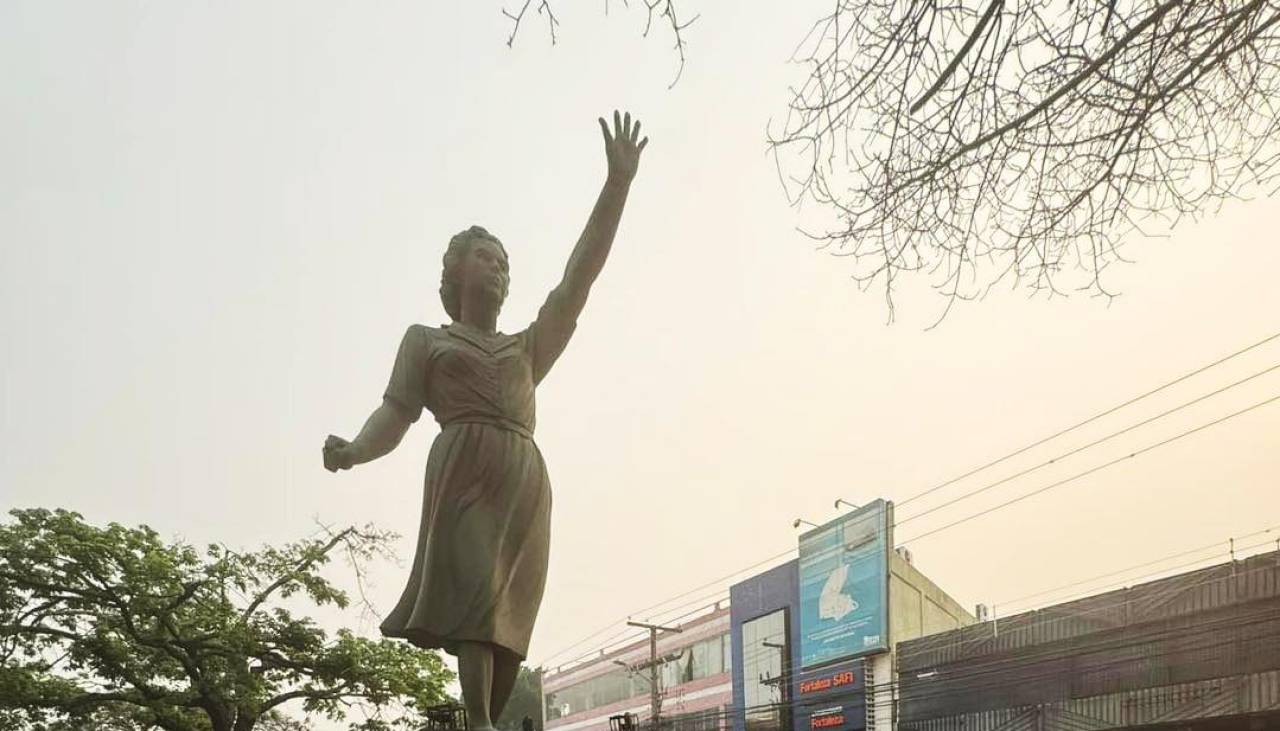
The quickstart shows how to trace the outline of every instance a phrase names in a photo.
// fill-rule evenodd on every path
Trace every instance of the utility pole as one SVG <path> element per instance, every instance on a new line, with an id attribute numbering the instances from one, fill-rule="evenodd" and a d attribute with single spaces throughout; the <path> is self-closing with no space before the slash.
<path id="1" fill-rule="evenodd" d="M 791 728 L 791 724 L 786 721 L 785 714 L 789 714 L 789 709 L 791 692 L 790 687 L 791 678 L 789 659 L 787 655 L 787 645 L 764 640 L 761 646 L 778 650 L 779 654 L 779 677 L 771 679 L 762 679 L 762 683 L 769 684 L 776 680 L 778 687 L 778 702 L 774 709 L 774 714 L 779 728 Z"/>
<path id="2" fill-rule="evenodd" d="M 651 690 L 651 728 L 655 731 L 659 731 L 661 695 L 658 674 L 659 662 L 657 652 L 657 633 L 661 631 L 680 633 L 682 629 L 675 627 L 666 627 L 657 625 L 628 621 L 626 625 L 649 630 L 650 646 L 650 659 L 649 663 Z"/>

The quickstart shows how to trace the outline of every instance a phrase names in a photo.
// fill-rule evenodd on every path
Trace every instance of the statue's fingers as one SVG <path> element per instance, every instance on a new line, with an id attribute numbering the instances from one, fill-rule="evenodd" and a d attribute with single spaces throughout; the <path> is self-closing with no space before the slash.
<path id="1" fill-rule="evenodd" d="M 649 138 L 645 137 L 641 141 L 638 146 L 638 151 L 643 151 L 649 142 Z"/>
<path id="2" fill-rule="evenodd" d="M 641 124 L 638 119 L 634 122 L 629 139 L 633 144 L 639 139 Z"/>
<path id="3" fill-rule="evenodd" d="M 614 138 L 622 138 L 622 125 L 621 116 L 618 110 L 614 110 Z"/>
<path id="4" fill-rule="evenodd" d="M 624 122 L 623 126 L 624 134 L 624 138 L 631 142 L 632 121 L 630 113 L 626 112 L 624 116 Z"/>
<path id="5" fill-rule="evenodd" d="M 598 121 L 601 128 L 605 143 L 607 145 L 611 144 L 613 140 L 610 133 L 607 123 L 604 118 L 598 118 Z"/>

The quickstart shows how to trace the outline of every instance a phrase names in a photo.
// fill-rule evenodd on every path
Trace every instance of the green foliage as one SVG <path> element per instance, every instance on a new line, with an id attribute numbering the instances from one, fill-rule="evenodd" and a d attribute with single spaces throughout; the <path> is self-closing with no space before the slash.
<path id="1" fill-rule="evenodd" d="M 532 719 L 536 729 L 542 729 L 542 719 L 541 669 L 531 669 L 522 665 L 519 670 L 515 686 L 501 716 L 495 724 L 499 731 L 522 731 L 522 722 L 525 717 Z"/>
<path id="2" fill-rule="evenodd" d="M 0 727 L 53 731 L 163 729 L 171 731 L 241 731 L 298 728 L 280 713 L 286 707 L 341 721 L 355 708 L 365 711 L 348 726 L 365 731 L 412 727 L 423 707 L 445 701 L 452 675 L 435 652 L 423 652 L 404 643 L 358 637 L 344 629 L 331 636 L 313 622 L 279 605 L 281 598 L 304 598 L 316 605 L 349 606 L 349 597 L 318 573 L 336 551 L 344 551 L 357 567 L 386 549 L 390 535 L 351 529 L 332 535 L 242 554 L 214 544 L 201 552 L 184 543 L 166 543 L 150 527 L 91 526 L 73 511 L 12 510 L 16 522 L 0 525 Z"/>

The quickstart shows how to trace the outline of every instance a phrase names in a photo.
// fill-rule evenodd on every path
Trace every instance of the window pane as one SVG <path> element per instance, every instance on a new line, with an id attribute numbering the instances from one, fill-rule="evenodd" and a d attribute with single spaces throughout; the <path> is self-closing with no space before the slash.
<path id="1" fill-rule="evenodd" d="M 718 636 L 704 642 L 706 650 L 707 675 L 714 675 L 723 672 L 722 655 L 722 638 Z"/>
<path id="2" fill-rule="evenodd" d="M 707 656 L 707 646 L 705 642 L 698 642 L 690 648 L 691 660 L 691 679 L 699 679 L 707 676 L 708 663 Z"/>
<path id="3" fill-rule="evenodd" d="M 548 720 L 558 719 L 561 716 L 559 707 L 558 694 L 553 692 L 545 694 L 546 716 Z"/>
<path id="4" fill-rule="evenodd" d="M 635 673 L 632 677 L 632 697 L 636 697 L 648 695 L 650 690 L 650 678 L 648 670 L 646 669 Z"/>
<path id="5" fill-rule="evenodd" d="M 748 731 L 783 731 L 790 728 L 787 704 L 790 695 L 785 671 L 789 649 L 785 630 L 786 622 L 785 609 L 749 621 L 742 626 L 743 646 L 742 671 Z M 722 649 L 722 656 L 727 653 L 728 649 Z"/>

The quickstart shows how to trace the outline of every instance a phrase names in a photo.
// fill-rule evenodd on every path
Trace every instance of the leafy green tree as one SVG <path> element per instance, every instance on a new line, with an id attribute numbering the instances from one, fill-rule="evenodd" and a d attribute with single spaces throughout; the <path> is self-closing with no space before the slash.
<path id="1" fill-rule="evenodd" d="M 514 688 L 501 717 L 495 724 L 500 731 L 522 731 L 522 720 L 527 717 L 533 720 L 536 729 L 541 731 L 542 725 L 541 721 L 542 715 L 541 669 L 521 666 Z"/>
<path id="2" fill-rule="evenodd" d="M 0 525 L 0 727 L 55 731 L 163 729 L 167 731 L 239 731 L 304 728 L 283 715 L 286 708 L 347 723 L 352 730 L 371 731 L 412 727 L 424 707 L 446 701 L 446 685 L 454 679 L 437 654 L 388 640 L 372 641 L 342 629 L 332 636 L 281 604 L 307 600 L 318 606 L 348 607 L 349 598 L 318 572 L 336 554 L 345 554 L 357 569 L 388 548 L 389 534 L 353 529 L 244 554 L 214 544 L 201 551 L 182 542 L 165 542 L 149 527 L 93 526 L 71 511 L 34 509 L 11 511 L 16 521 Z"/>

